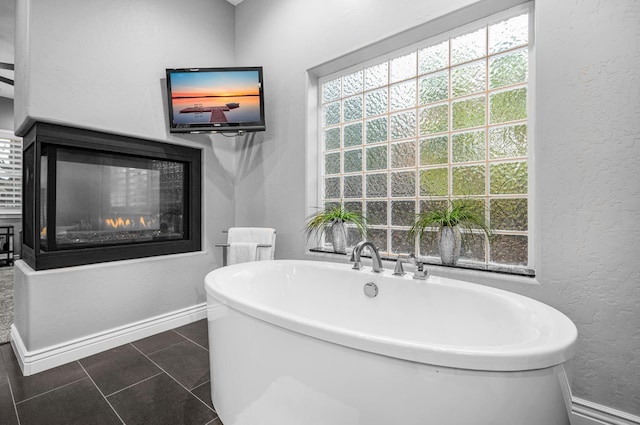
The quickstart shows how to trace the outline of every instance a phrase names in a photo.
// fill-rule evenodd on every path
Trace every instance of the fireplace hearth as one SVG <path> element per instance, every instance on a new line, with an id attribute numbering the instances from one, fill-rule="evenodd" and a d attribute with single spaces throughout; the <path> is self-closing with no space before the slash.
<path id="1" fill-rule="evenodd" d="M 112 261 L 197 251 L 201 249 L 201 153 L 198 149 L 89 130 L 44 123 L 35 123 L 23 138 L 23 220 L 22 257 L 34 270 L 41 270 Z"/>

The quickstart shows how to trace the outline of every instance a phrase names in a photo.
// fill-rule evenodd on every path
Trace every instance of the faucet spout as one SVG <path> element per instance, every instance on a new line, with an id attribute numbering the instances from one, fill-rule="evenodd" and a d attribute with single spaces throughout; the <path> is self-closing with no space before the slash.
<path id="1" fill-rule="evenodd" d="M 362 268 L 362 265 L 360 259 L 362 252 L 365 248 L 369 248 L 372 258 L 373 264 L 372 268 L 374 272 L 379 273 L 383 271 L 382 263 L 380 255 L 378 250 L 372 242 L 368 241 L 362 241 L 357 244 L 353 249 L 351 259 L 354 263 L 353 269 L 358 270 Z"/>

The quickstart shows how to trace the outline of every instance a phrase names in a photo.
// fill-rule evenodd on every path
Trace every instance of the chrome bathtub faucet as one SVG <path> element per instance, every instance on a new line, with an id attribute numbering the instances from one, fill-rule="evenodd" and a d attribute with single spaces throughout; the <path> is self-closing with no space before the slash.
<path id="1" fill-rule="evenodd" d="M 362 269 L 362 264 L 360 260 L 361 255 L 364 248 L 368 247 L 372 257 L 373 264 L 372 266 L 373 272 L 379 273 L 383 271 L 382 262 L 378 250 L 372 242 L 367 241 L 360 242 L 354 247 L 350 261 L 354 262 L 353 269 L 358 270 Z"/>
<path id="2" fill-rule="evenodd" d="M 393 275 L 398 276 L 403 276 L 405 274 L 402 263 L 409 263 L 415 266 L 413 278 L 419 280 L 425 280 L 428 276 L 428 272 L 424 268 L 424 264 L 416 259 L 414 254 L 410 254 L 406 259 L 398 257 L 394 270 Z"/>

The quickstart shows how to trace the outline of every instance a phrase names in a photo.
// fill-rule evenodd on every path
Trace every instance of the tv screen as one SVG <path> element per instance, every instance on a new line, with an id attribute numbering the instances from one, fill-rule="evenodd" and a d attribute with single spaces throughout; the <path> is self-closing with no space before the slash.
<path id="1" fill-rule="evenodd" d="M 233 67 L 231 68 L 190 68 L 166 70 L 169 106 L 170 132 L 175 133 L 218 132 L 241 132 L 264 131 L 265 127 L 262 67 Z"/>

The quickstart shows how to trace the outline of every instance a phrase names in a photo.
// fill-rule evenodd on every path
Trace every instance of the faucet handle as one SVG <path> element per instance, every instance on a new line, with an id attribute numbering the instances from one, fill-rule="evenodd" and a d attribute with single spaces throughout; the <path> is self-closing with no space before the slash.
<path id="1" fill-rule="evenodd" d="M 398 276 L 402 276 L 406 274 L 403 268 L 403 263 L 417 264 L 416 263 L 414 254 L 410 254 L 408 255 L 399 255 L 396 262 L 394 270 L 393 275 Z"/>
<path id="2" fill-rule="evenodd" d="M 395 276 L 402 276 L 406 274 L 403 268 L 403 267 L 402 263 L 407 261 L 399 257 L 398 258 L 396 262 L 393 274 Z"/>
<path id="3" fill-rule="evenodd" d="M 426 280 L 428 276 L 428 271 L 424 269 L 424 263 L 421 262 L 417 260 L 416 259 L 414 272 L 413 279 L 422 280 Z"/>
<path id="4" fill-rule="evenodd" d="M 415 266 L 414 270 L 413 279 L 422 280 L 426 280 L 428 276 L 428 271 L 424 269 L 424 263 L 418 260 L 417 259 L 414 254 L 410 254 L 404 258 L 399 256 L 397 259 L 393 274 L 395 276 L 402 276 L 406 274 L 403 268 L 403 263 L 409 263 Z"/>
<path id="5" fill-rule="evenodd" d="M 428 271 L 424 269 L 424 263 L 418 260 L 415 255 L 412 253 L 408 255 L 408 259 L 403 261 L 405 261 L 415 265 L 413 278 L 419 280 L 426 280 L 428 276 Z"/>

